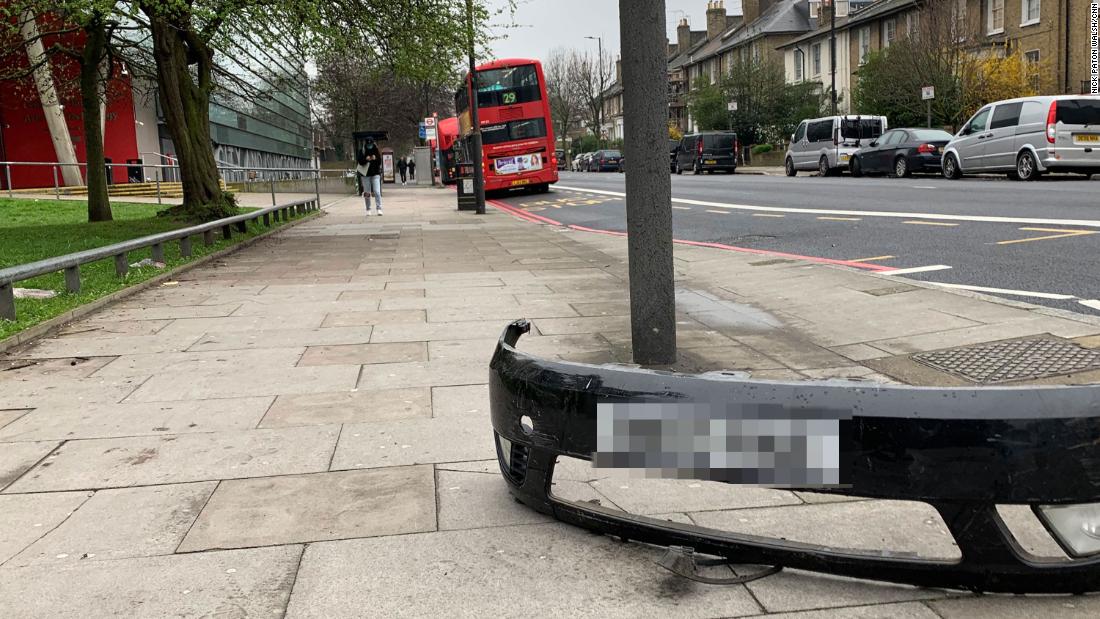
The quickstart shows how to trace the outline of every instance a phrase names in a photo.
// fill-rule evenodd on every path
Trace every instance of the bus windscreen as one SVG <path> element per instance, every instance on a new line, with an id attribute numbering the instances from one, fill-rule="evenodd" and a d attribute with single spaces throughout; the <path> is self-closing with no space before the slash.
<path id="1" fill-rule="evenodd" d="M 483 144 L 488 145 L 520 140 L 544 138 L 547 136 L 546 124 L 543 118 L 515 121 L 489 126 L 482 126 Z"/>

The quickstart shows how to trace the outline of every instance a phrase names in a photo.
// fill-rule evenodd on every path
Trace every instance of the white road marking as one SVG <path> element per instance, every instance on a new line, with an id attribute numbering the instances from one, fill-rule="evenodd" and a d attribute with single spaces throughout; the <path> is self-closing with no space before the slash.
<path id="1" fill-rule="evenodd" d="M 918 189 L 933 190 L 938 188 L 934 186 L 933 186 L 912 186 L 913 188 Z"/>
<path id="2" fill-rule="evenodd" d="M 1078 302 L 1084 306 L 1096 310 L 1100 310 L 1100 300 L 1082 300 Z"/>
<path id="3" fill-rule="evenodd" d="M 1039 225 L 1070 226 L 1100 228 L 1100 220 L 1083 220 L 1010 217 L 921 213 L 907 212 L 816 209 L 785 207 L 771 207 L 724 203 L 678 198 L 672 198 L 673 203 L 698 206 L 771 213 L 793 213 L 798 214 L 851 216 L 950 221 Z M 567 187 L 559 187 L 563 189 L 621 198 L 625 198 L 625 193 L 601 190 Z"/>
<path id="4" fill-rule="evenodd" d="M 902 222 L 903 224 L 918 225 L 935 226 L 952 227 L 956 227 L 961 224 L 953 223 L 936 222 L 928 221 L 918 221 L 912 220 Z"/>
<path id="5" fill-rule="evenodd" d="M 885 275 L 892 276 L 913 274 L 939 271 L 951 269 L 951 266 L 943 265 L 934 265 L 930 266 L 918 267 L 912 268 L 900 269 L 889 271 L 881 271 L 880 274 Z"/>
<path id="6" fill-rule="evenodd" d="M 955 284 L 951 284 L 935 282 L 925 282 L 927 283 L 946 288 L 966 290 L 970 291 L 1014 296 L 1029 297 L 1053 300 L 1072 300 L 1078 298 L 1072 295 L 1057 294 L 994 288 Z"/>

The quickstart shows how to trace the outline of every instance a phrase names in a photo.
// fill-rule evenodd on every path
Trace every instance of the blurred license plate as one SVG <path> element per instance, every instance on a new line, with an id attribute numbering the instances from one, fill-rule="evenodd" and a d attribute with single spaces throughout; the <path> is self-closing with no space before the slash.
<path id="1" fill-rule="evenodd" d="M 511 182 L 511 186 L 520 186 L 530 184 L 531 180 L 529 179 L 520 179 Z"/>
<path id="2" fill-rule="evenodd" d="M 704 164 L 709 165 L 713 165 L 717 163 L 717 161 L 713 159 L 708 159 L 710 160 L 704 160 Z"/>
<path id="3" fill-rule="evenodd" d="M 851 155 L 843 154 L 840 156 L 840 160 L 843 162 L 849 161 Z"/>
<path id="4" fill-rule="evenodd" d="M 1080 143 L 1100 143 L 1100 134 L 1074 134 L 1074 138 L 1075 142 Z"/>

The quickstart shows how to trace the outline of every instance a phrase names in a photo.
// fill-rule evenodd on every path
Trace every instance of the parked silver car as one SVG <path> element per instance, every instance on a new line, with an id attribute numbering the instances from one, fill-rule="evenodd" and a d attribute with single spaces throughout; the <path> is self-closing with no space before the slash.
<path id="1" fill-rule="evenodd" d="M 845 115 L 803 120 L 792 136 L 785 158 L 785 169 L 787 176 L 795 176 L 799 170 L 817 170 L 823 177 L 848 168 L 851 156 L 864 144 L 881 136 L 889 128 L 886 116 Z"/>
<path id="2" fill-rule="evenodd" d="M 1010 178 L 1032 181 L 1047 172 L 1074 172 L 1089 175 L 1100 171 L 1100 95 L 1059 95 L 1019 98 L 996 102 L 983 107 L 964 125 L 945 149 L 942 166 L 943 176 L 954 180 L 967 173 L 1007 173 Z"/>

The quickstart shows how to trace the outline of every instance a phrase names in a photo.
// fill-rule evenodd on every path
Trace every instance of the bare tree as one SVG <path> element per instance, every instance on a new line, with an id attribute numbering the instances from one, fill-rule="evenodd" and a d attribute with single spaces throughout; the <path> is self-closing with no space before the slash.
<path id="1" fill-rule="evenodd" d="M 352 155 L 352 132 L 367 130 L 388 132 L 390 145 L 399 152 L 412 147 L 417 139 L 417 128 L 420 120 L 435 113 L 444 117 L 453 115 L 455 86 L 459 82 L 457 75 L 446 79 L 417 79 L 399 76 L 386 64 L 366 56 L 350 56 L 346 54 L 331 54 L 317 59 L 317 74 L 312 83 L 316 121 L 327 142 L 335 147 L 337 156 L 350 159 Z"/>
<path id="2" fill-rule="evenodd" d="M 544 70 L 552 118 L 555 126 L 555 133 L 564 145 L 569 130 L 580 117 L 585 106 L 583 99 L 577 95 L 579 90 L 572 81 L 574 74 L 570 67 L 575 53 L 562 48 L 557 48 L 551 52 L 544 64 Z"/>
<path id="3" fill-rule="evenodd" d="M 607 54 L 593 56 L 572 51 L 569 57 L 568 67 L 569 81 L 575 90 L 573 94 L 584 106 L 584 119 L 590 131 L 599 138 L 601 135 L 604 118 L 604 93 L 608 89 L 613 72 L 613 63 Z"/>

